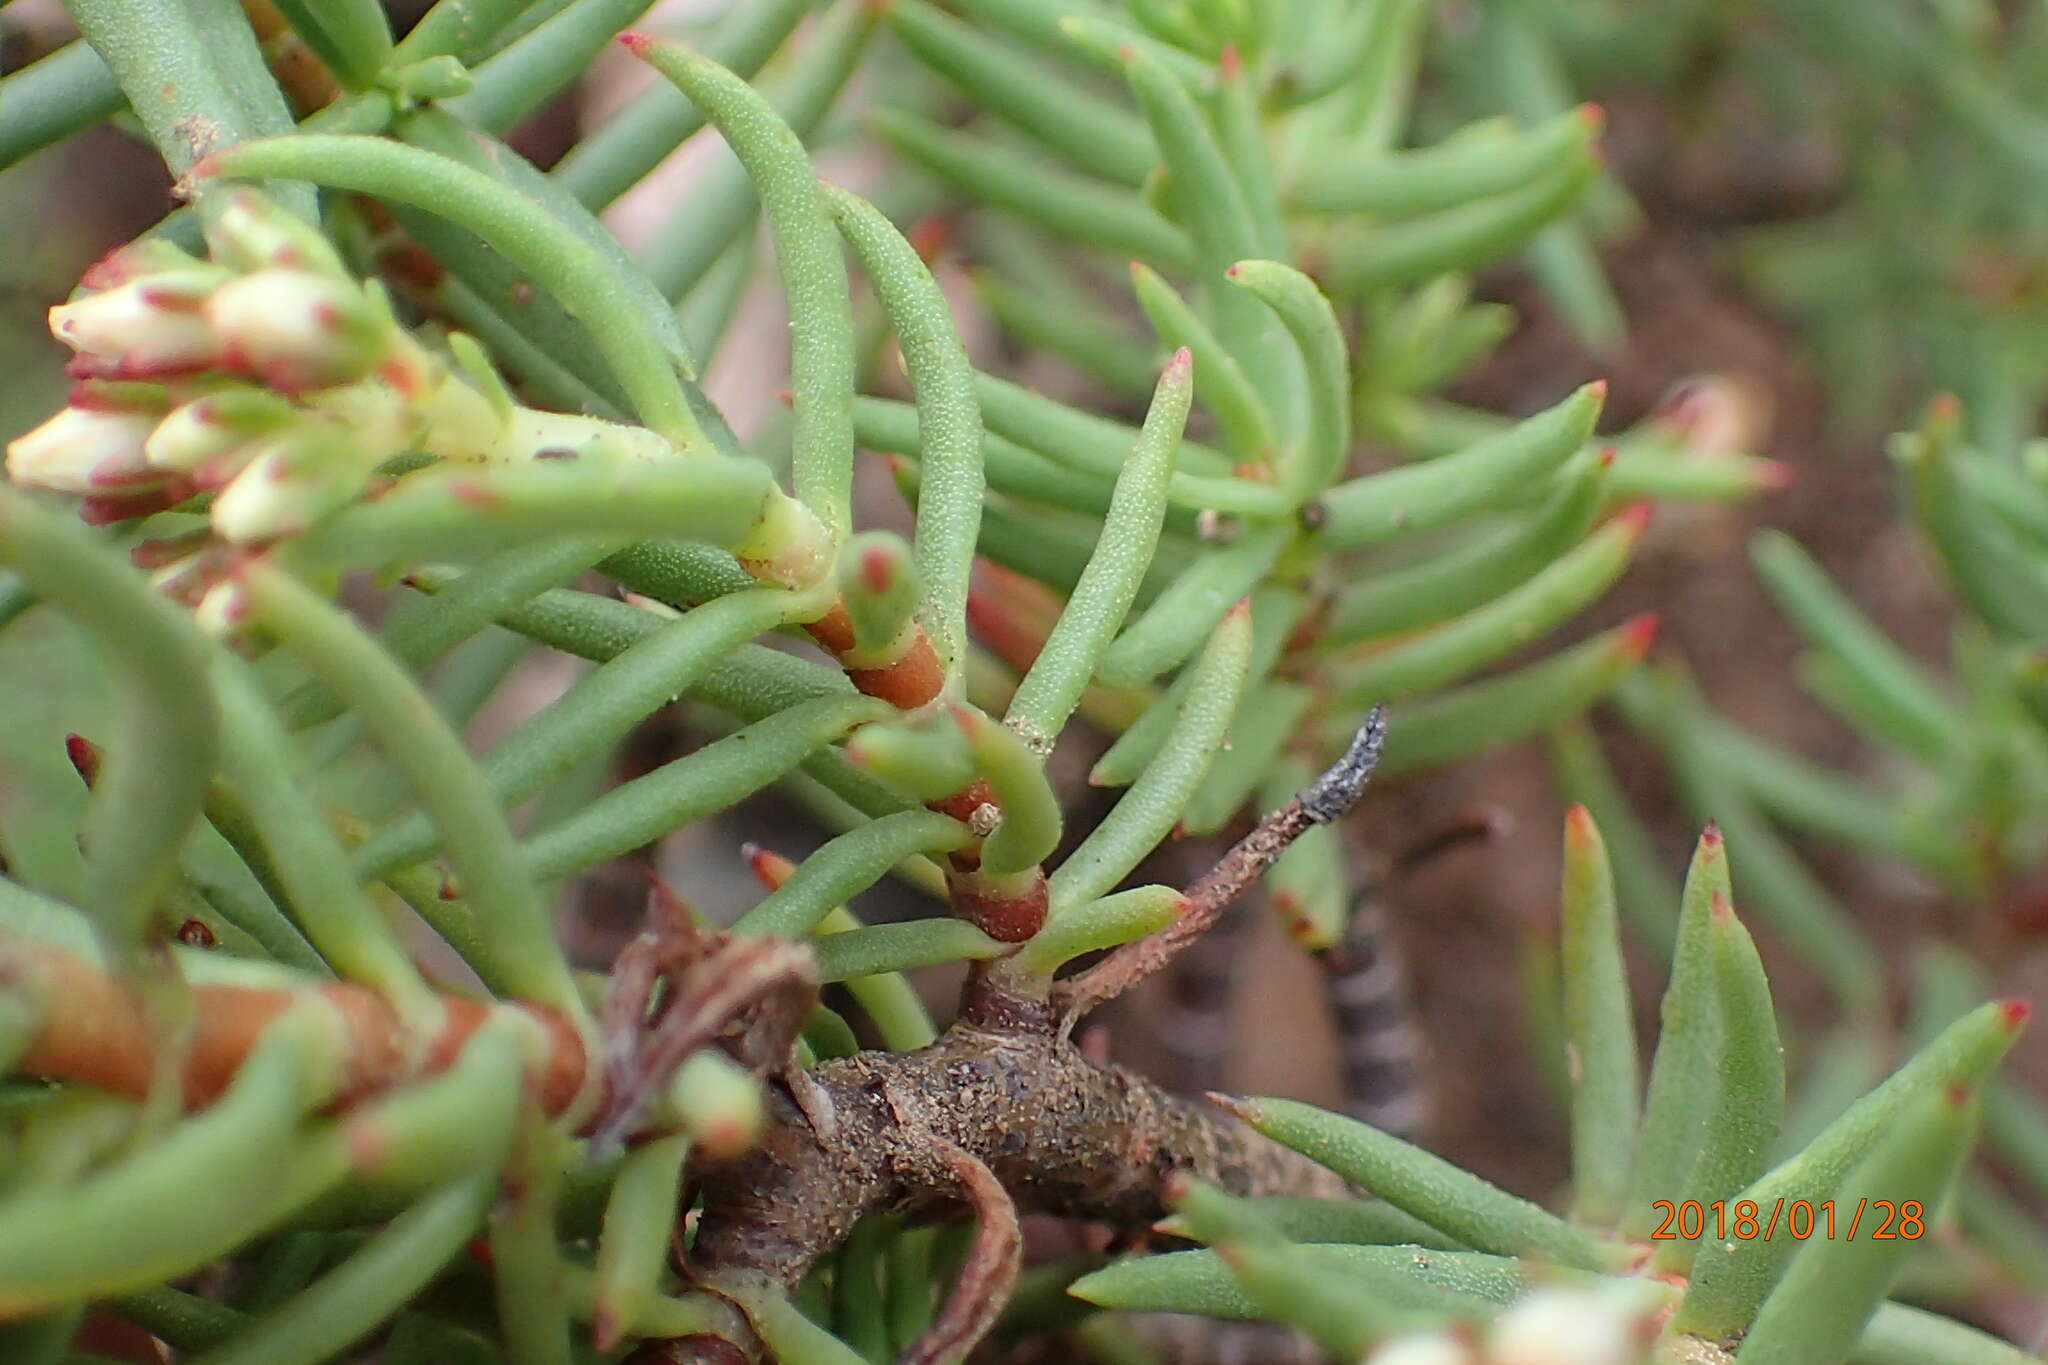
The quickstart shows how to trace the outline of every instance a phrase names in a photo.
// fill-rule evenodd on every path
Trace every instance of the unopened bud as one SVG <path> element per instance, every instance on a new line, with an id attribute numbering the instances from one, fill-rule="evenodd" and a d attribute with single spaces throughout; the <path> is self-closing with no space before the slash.
<path id="1" fill-rule="evenodd" d="M 6 466 L 9 478 L 18 485 L 86 495 L 146 487 L 163 479 L 144 460 L 144 446 L 157 421 L 153 414 L 68 407 L 39 426 L 8 443 Z"/>
<path id="2" fill-rule="evenodd" d="M 169 413 L 155 428 L 145 445 L 146 460 L 155 468 L 191 472 L 259 439 L 276 433 L 296 420 L 299 411 L 285 399 L 260 390 L 238 388 L 225 390 L 188 402 Z"/>
<path id="3" fill-rule="evenodd" d="M 218 639 L 228 639 L 239 633 L 250 612 L 246 594 L 237 580 L 229 578 L 217 582 L 203 593 L 194 610 L 194 622 L 201 630 Z"/>
<path id="4" fill-rule="evenodd" d="M 331 430 L 295 432 L 264 445 L 215 499 L 210 512 L 215 532 L 232 544 L 262 543 L 295 534 L 359 494 L 365 479 L 344 436 Z"/>
<path id="5" fill-rule="evenodd" d="M 95 291 L 108 290 L 144 275 L 200 268 L 204 263 L 167 240 L 146 236 L 111 250 L 87 269 L 80 278 L 80 289 Z"/>
<path id="6" fill-rule="evenodd" d="M 223 366 L 285 393 L 354 383 L 368 375 L 393 344 L 387 318 L 351 280 L 297 269 L 275 268 L 258 271 L 219 288 L 207 302 L 206 314 L 218 342 Z"/>
<path id="7" fill-rule="evenodd" d="M 700 1149 L 715 1159 L 734 1157 L 749 1149 L 757 1139 L 766 1117 L 759 1080 L 721 1052 L 704 1048 L 692 1054 L 678 1069 L 669 1089 L 669 1104 L 682 1129 Z"/>
<path id="8" fill-rule="evenodd" d="M 144 275 L 52 308 L 48 315 L 51 334 L 91 361 L 91 371 L 121 377 L 149 377 L 187 373 L 209 367 L 216 361 L 219 346 L 203 310 L 206 300 L 227 277 L 223 272 L 199 265 L 181 271 Z"/>
<path id="9" fill-rule="evenodd" d="M 332 247 L 317 229 L 253 189 L 238 190 L 205 231 L 215 261 L 240 271 L 257 271 L 281 267 L 335 275 L 345 275 L 344 266 Z"/>
<path id="10" fill-rule="evenodd" d="M 880 531 L 861 533 L 849 539 L 840 552 L 838 568 L 841 598 L 853 629 L 856 645 L 842 656 L 844 662 L 857 667 L 885 665 L 900 657 L 909 644 L 918 586 L 909 546 L 897 535 Z"/>
<path id="11" fill-rule="evenodd" d="M 1648 1315 L 1653 1306 L 1638 1294 L 1556 1289 L 1536 1291 L 1500 1315 L 1487 1333 L 1488 1365 L 1638 1365 L 1642 1358 Z"/>
<path id="12" fill-rule="evenodd" d="M 1365 1365 L 1476 1365 L 1476 1358 L 1470 1347 L 1449 1334 L 1433 1334 L 1425 1336 L 1411 1336 L 1394 1339 L 1379 1346 L 1365 1358 Z"/>

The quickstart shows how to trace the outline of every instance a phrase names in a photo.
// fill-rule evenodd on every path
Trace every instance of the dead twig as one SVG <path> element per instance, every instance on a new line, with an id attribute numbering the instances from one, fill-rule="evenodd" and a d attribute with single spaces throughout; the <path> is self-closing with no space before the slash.
<path id="1" fill-rule="evenodd" d="M 1376 765 L 1386 736 L 1385 708 L 1376 705 L 1341 758 L 1290 801 L 1270 814 L 1224 855 L 1214 867 L 1187 890 L 1188 908 L 1174 924 L 1144 939 L 1121 947 L 1093 967 L 1055 987 L 1054 1000 L 1060 1014 L 1063 1035 L 1079 1017 L 1160 970 L 1210 926 L 1293 842 L 1314 825 L 1330 823 L 1342 817 L 1362 795 Z"/>

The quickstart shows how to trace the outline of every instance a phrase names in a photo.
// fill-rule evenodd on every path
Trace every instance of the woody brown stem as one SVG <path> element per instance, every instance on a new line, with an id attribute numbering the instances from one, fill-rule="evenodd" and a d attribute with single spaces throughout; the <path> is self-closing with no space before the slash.
<path id="1" fill-rule="evenodd" d="M 1167 1174 L 1185 1171 L 1238 1194 L 1342 1197 L 1350 1192 L 1340 1178 L 1216 1110 L 1167 1095 L 1135 1073 L 1089 1061 L 1077 1047 L 1052 1035 L 1044 1005 L 1000 996 L 979 982 L 970 985 L 967 1013 L 935 1045 L 913 1053 L 867 1052 L 825 1063 L 810 1073 L 831 1103 L 836 1128 L 828 1138 L 815 1132 L 792 1100 L 778 1093 L 763 1144 L 740 1160 L 704 1172 L 704 1208 L 688 1265 L 693 1278 L 708 1285 L 767 1281 L 792 1290 L 818 1259 L 838 1246 L 862 1218 L 893 1212 L 918 1214 L 961 1201 L 956 1151 L 985 1166 L 1020 1211 L 1077 1217 L 1139 1232 L 1167 1214 L 1160 1189 Z"/>

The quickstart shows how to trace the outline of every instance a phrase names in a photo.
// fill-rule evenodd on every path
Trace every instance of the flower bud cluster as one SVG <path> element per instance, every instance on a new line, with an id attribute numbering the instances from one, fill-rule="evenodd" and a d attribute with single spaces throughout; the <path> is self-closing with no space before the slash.
<path id="1" fill-rule="evenodd" d="M 79 495 L 83 517 L 96 524 L 131 519 L 210 495 L 211 540 L 244 551 L 295 534 L 361 494 L 380 464 L 413 449 L 461 459 L 492 455 L 512 421 L 513 410 L 490 376 L 469 384 L 400 325 L 380 288 L 354 279 L 320 233 L 250 190 L 235 197 L 206 229 L 211 260 L 200 260 L 167 241 L 146 239 L 121 247 L 88 271 L 75 298 L 51 310 L 50 330 L 75 353 L 68 370 L 75 384 L 63 411 L 7 446 L 6 470 L 13 483 Z M 193 577 L 195 555 L 179 555 L 160 570 L 172 582 Z"/>

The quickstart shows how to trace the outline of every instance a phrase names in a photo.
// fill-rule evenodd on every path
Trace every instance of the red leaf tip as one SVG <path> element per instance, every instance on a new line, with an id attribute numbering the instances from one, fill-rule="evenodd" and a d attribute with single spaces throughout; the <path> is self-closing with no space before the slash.
<path id="1" fill-rule="evenodd" d="M 89 788 L 97 778 L 102 759 L 101 751 L 93 742 L 78 734 L 72 733 L 66 735 L 64 743 L 67 757 L 76 772 Z"/>
<path id="2" fill-rule="evenodd" d="M 874 545 L 863 550 L 860 567 L 864 585 L 873 593 L 880 595 L 887 592 L 895 581 L 895 557 L 884 546 Z"/>
<path id="3" fill-rule="evenodd" d="M 1585 388 L 1596 400 L 1604 402 L 1608 396 L 1609 388 L 1609 381 L 1604 378 L 1592 380 Z"/>
<path id="4" fill-rule="evenodd" d="M 628 30 L 619 34 L 617 38 L 618 43 L 636 56 L 644 55 L 644 50 L 658 41 L 653 35 L 637 30 Z"/>
<path id="5" fill-rule="evenodd" d="M 1618 514 L 1616 520 L 1624 526 L 1626 533 L 1632 537 L 1640 536 L 1652 520 L 1654 512 L 1654 504 L 1647 501 L 1631 504 Z"/>
<path id="6" fill-rule="evenodd" d="M 2001 1003 L 2001 1022 L 2008 1031 L 2016 1032 L 2024 1026 L 2032 1011 L 2031 1001 L 2024 999 L 2011 999 Z"/>
<path id="7" fill-rule="evenodd" d="M 1621 627 L 1618 632 L 1619 642 L 1623 653 L 1637 659 L 1646 656 L 1656 639 L 1660 626 L 1660 616 L 1655 612 L 1643 614 Z"/>

